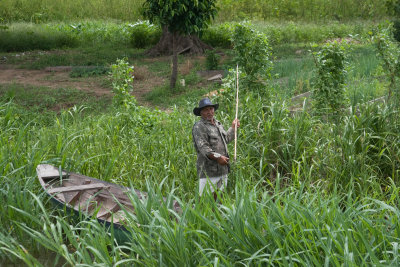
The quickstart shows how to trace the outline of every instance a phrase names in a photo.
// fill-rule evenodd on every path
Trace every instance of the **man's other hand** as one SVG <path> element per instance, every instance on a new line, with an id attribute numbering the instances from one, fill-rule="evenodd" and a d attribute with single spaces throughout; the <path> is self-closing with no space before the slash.
<path id="1" fill-rule="evenodd" d="M 236 124 L 238 129 L 240 126 L 240 121 L 238 119 L 234 119 L 232 123 L 232 128 L 236 128 L 235 127 Z"/>

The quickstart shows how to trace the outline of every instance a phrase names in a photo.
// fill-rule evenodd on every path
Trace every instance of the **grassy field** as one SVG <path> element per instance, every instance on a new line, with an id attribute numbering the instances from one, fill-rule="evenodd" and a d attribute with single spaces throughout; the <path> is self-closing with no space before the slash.
<path id="1" fill-rule="evenodd" d="M 362 0 L 316 0 L 294 1 L 254 0 L 217 0 L 217 5 L 220 10 L 216 21 L 248 20 L 262 20 L 299 21 L 297 20 L 310 21 L 332 20 L 342 21 L 358 19 L 381 19 L 393 14 L 397 2 L 393 0 L 382 1 Z M 20 0 L 16 1 L 8 0 L 3 0 L 0 4 L 0 22 L 28 21 L 30 22 L 39 23 L 57 20 L 60 21 L 70 21 L 86 19 L 116 19 L 124 21 L 134 21 L 141 18 L 141 7 L 144 0 L 89 0 L 85 1 L 81 0 L 68 1 L 56 0 Z"/>
<path id="2" fill-rule="evenodd" d="M 398 107 L 393 104 L 362 104 L 387 94 L 388 81 L 370 38 L 378 22 L 357 20 L 347 23 L 328 23 L 254 22 L 254 28 L 267 34 L 271 44 L 273 67 L 267 87 L 271 93 L 268 98 L 255 92 L 241 90 L 239 113 L 241 124 L 238 141 L 238 160 L 232 164 L 228 187 L 217 204 L 211 196 L 198 197 L 195 165 L 196 157 L 191 138 L 191 128 L 197 118 L 191 112 L 203 95 L 222 89 L 220 84 L 209 82 L 197 73 L 206 71 L 206 56 L 181 55 L 179 59 L 179 79 L 185 79 L 185 84 L 169 90 L 170 57 L 149 58 L 144 54 L 146 47 L 136 48 L 132 40 L 138 32 L 131 24 L 94 20 L 67 22 L 28 23 L 22 22 L 7 24 L 8 29 L 0 30 L 0 40 L 0 186 L 0 265 L 55 266 L 250 266 L 278 265 L 283 266 L 394 266 L 399 265 L 399 139 L 400 119 Z M 72 219 L 64 213 L 53 208 L 40 188 L 34 168 L 41 163 L 47 163 L 107 181 L 149 192 L 149 199 L 141 201 L 132 196 L 136 214 L 126 213 L 127 243 L 122 243 L 93 218 Z M 305 99 L 291 100 L 293 96 L 313 90 L 316 76 L 315 56 L 311 52 L 318 49 L 311 44 L 348 40 L 349 62 L 345 90 L 349 105 L 341 116 L 332 120 L 317 116 L 308 109 L 302 109 Z M 128 109 L 112 105 L 112 81 L 108 72 L 117 59 L 126 59 L 134 68 L 133 94 L 139 104 Z M 228 30 L 230 23 L 214 24 L 201 38 L 214 44 L 222 55 L 217 67 L 225 73 L 235 66 Z M 228 126 L 232 120 L 235 112 L 234 90 L 230 88 L 212 98 L 221 104 L 216 117 Z M 183 213 L 177 214 L 171 210 L 172 199 L 181 203 Z M 243 5 L 246 1 L 230 3 L 231 11 Z M 270 1 L 253 1 L 264 8 Z M 50 69 L 61 66 L 69 68 L 60 72 Z M 156 30 L 148 30 L 146 36 L 156 36 Z M 341 1 L 351 7 L 357 6 L 351 1 Z M 384 17 L 383 6 L 375 10 Z M 281 11 L 288 10 L 281 1 Z"/>

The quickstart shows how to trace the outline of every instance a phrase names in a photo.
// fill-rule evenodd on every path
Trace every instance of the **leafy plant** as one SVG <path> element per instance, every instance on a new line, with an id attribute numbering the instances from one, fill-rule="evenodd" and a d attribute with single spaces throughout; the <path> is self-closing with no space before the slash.
<path id="1" fill-rule="evenodd" d="M 400 48 L 398 43 L 393 40 L 392 29 L 393 31 L 392 25 L 384 27 L 380 27 L 377 32 L 372 38 L 375 44 L 378 54 L 383 62 L 383 69 L 386 74 L 389 81 L 389 88 L 388 97 L 390 98 L 393 93 L 397 94 L 396 95 L 396 100 L 399 96 L 398 78 L 400 78 Z"/>
<path id="2" fill-rule="evenodd" d="M 271 52 L 267 38 L 264 34 L 252 29 L 249 24 L 242 23 L 237 25 L 234 29 L 232 37 L 232 41 L 234 48 L 235 60 L 242 72 L 241 81 L 244 88 L 248 90 L 261 91 L 266 88 L 266 81 L 270 79 L 271 77 L 272 62 L 270 58 L 271 56 Z"/>
<path id="3" fill-rule="evenodd" d="M 204 30 L 201 35 L 201 40 L 210 45 L 213 47 L 227 48 L 227 49 L 232 47 L 231 36 L 234 26 L 238 23 L 227 22 L 225 23 L 211 26 Z"/>
<path id="4" fill-rule="evenodd" d="M 220 54 L 219 56 L 214 50 L 207 50 L 206 55 L 206 68 L 209 70 L 214 70 L 218 69 L 219 62 L 220 58 Z"/>
<path id="5" fill-rule="evenodd" d="M 159 39 L 161 35 L 161 31 L 160 28 L 155 26 L 156 25 L 151 24 L 147 21 L 140 21 L 132 25 L 130 30 L 131 32 L 131 42 L 130 40 L 131 45 L 135 48 L 145 48 L 152 45 L 156 44 L 156 43 Z"/>
<path id="6" fill-rule="evenodd" d="M 48 50 L 52 49 L 69 47 L 73 47 L 77 46 L 78 42 L 77 38 L 73 36 L 66 34 L 60 32 L 54 29 L 49 28 L 43 25 L 38 26 L 38 25 L 17 24 L 10 27 L 0 30 L 0 51 L 9 52 L 14 52 L 29 51 L 38 49 L 43 50 Z"/>
<path id="7" fill-rule="evenodd" d="M 124 59 L 118 59 L 116 64 L 111 65 L 111 77 L 113 89 L 114 96 L 113 103 L 116 107 L 121 106 L 125 107 L 127 109 L 136 108 L 136 99 L 131 93 L 133 90 L 132 82 L 134 78 L 133 71 L 134 67 L 129 65 L 126 58 Z"/>
<path id="8" fill-rule="evenodd" d="M 315 111 L 320 114 L 329 114 L 338 115 L 347 102 L 345 95 L 345 80 L 347 72 L 346 68 L 348 64 L 347 57 L 346 46 L 342 43 L 335 41 L 333 42 L 329 42 L 323 45 L 318 52 L 313 53 L 315 62 L 317 69 L 316 80 L 312 96 L 313 98 Z"/>

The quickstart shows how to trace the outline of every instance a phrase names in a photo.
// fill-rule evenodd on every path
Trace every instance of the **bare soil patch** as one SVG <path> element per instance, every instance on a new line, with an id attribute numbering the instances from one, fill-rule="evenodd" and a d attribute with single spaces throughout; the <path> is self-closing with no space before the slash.
<path id="1" fill-rule="evenodd" d="M 13 84 L 13 83 L 25 85 L 42 87 L 43 86 L 56 89 L 59 88 L 72 88 L 89 92 L 91 92 L 98 96 L 111 95 L 111 90 L 103 85 L 101 80 L 97 77 L 77 78 L 73 78 L 69 77 L 69 71 L 60 71 L 38 70 L 20 69 L 12 65 L 0 65 L 0 84 Z"/>
<path id="2" fill-rule="evenodd" d="M 95 95 L 100 97 L 105 96 L 112 96 L 112 89 L 110 81 L 107 84 L 108 77 L 103 76 L 93 77 L 72 78 L 69 76 L 72 67 L 68 66 L 60 66 L 48 68 L 41 70 L 37 70 L 21 69 L 14 65 L 4 64 L 0 64 L 0 84 L 4 85 L 11 84 L 19 84 L 28 86 L 47 87 L 55 89 L 60 88 L 72 88 L 92 93 Z M 133 87 L 134 87 L 133 93 L 141 105 L 148 105 L 143 96 L 157 86 L 160 86 L 165 83 L 163 78 L 152 75 L 146 66 L 139 67 L 135 67 Z"/>

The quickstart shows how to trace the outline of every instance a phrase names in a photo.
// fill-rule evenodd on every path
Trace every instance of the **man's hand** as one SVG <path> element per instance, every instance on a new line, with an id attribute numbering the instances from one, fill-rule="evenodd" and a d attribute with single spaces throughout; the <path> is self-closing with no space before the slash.
<path id="1" fill-rule="evenodd" d="M 217 163 L 221 165 L 228 165 L 229 163 L 229 158 L 224 156 L 222 156 L 217 159 Z"/>
<path id="2" fill-rule="evenodd" d="M 240 126 L 240 121 L 238 119 L 234 119 L 232 123 L 232 128 L 236 128 L 235 127 L 236 124 L 238 129 Z"/>
<path id="3" fill-rule="evenodd" d="M 216 160 L 218 164 L 223 165 L 228 165 L 229 163 L 229 158 L 225 156 L 221 155 L 219 157 L 215 157 L 214 153 L 210 153 L 208 156 L 208 158 L 213 159 L 211 160 Z"/>

